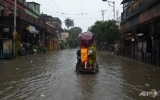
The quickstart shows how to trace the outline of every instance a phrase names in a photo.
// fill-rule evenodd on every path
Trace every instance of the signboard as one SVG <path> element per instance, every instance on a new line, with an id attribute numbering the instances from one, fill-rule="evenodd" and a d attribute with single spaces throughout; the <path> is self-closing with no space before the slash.
<path id="1" fill-rule="evenodd" d="M 7 40 L 3 41 L 3 53 L 12 53 L 12 41 L 10 40 Z"/>
<path id="2" fill-rule="evenodd" d="M 30 25 L 28 31 L 29 29 L 30 33 L 37 34 L 39 34 L 39 31 L 35 29 L 35 27 Z"/>
<path id="3" fill-rule="evenodd" d="M 35 27 L 30 25 L 29 28 L 30 33 L 35 33 Z"/>
<path id="4" fill-rule="evenodd" d="M 9 28 L 3 28 L 3 32 L 9 32 Z"/>

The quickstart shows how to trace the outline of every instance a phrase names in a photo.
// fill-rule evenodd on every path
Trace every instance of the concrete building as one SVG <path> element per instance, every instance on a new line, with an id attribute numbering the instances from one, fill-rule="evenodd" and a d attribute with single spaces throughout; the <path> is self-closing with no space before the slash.
<path id="1" fill-rule="evenodd" d="M 49 15 L 45 14 L 41 14 L 41 18 L 45 19 L 46 24 L 47 24 L 55 28 L 55 37 L 52 39 L 54 43 L 53 42 L 54 46 L 54 48 L 53 46 L 54 50 L 57 50 L 59 47 L 59 45 L 58 45 L 61 41 L 61 33 L 60 35 L 61 30 L 61 26 L 62 24 L 60 19 L 56 17 L 53 17 Z M 48 47 L 51 47 L 49 45 L 48 43 Z"/>
<path id="2" fill-rule="evenodd" d="M 35 18 L 40 18 L 40 4 L 39 4 L 35 2 L 27 2 L 27 8 L 25 10 L 26 13 L 34 17 Z"/>
<path id="3" fill-rule="evenodd" d="M 66 39 L 69 35 L 69 31 L 65 29 L 64 28 L 61 32 L 61 38 L 64 43 L 66 43 Z"/>
<path id="4" fill-rule="evenodd" d="M 123 56 L 129 56 L 134 59 L 139 59 L 143 61 L 150 61 L 155 64 L 160 58 L 160 1 L 158 0 L 124 0 L 120 3 L 123 4 L 123 11 L 121 14 L 121 29 L 123 33 Z"/>
<path id="5" fill-rule="evenodd" d="M 17 34 L 16 34 L 15 38 L 16 44 L 15 42 L 16 51 L 16 55 L 18 55 L 18 51 L 20 50 L 20 44 L 25 43 L 27 43 L 33 46 L 36 45 L 42 45 L 46 46 L 45 44 L 48 40 L 49 37 L 54 38 L 56 37 L 56 32 L 55 28 L 50 26 L 51 25 L 46 24 L 45 20 L 42 18 L 40 18 L 40 6 L 38 3 L 32 2 L 27 3 L 26 0 L 17 0 L 17 4 L 16 23 L 16 33 L 19 33 Z M 1 0 L 0 5 L 0 58 L 13 57 L 13 42 L 14 36 L 13 38 L 14 24 L 14 0 Z M 57 44 L 55 38 L 55 43 Z"/>

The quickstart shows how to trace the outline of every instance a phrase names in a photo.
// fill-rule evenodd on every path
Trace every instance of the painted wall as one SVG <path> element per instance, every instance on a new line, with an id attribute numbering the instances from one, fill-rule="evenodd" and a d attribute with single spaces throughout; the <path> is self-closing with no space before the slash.
<path id="1" fill-rule="evenodd" d="M 68 32 L 61 32 L 61 37 L 62 41 L 66 42 L 66 38 L 70 35 L 69 34 Z"/>

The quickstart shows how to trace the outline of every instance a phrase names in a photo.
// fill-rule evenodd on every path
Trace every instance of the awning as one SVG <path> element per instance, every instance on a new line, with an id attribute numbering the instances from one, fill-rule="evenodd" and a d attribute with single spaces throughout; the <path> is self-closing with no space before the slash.
<path id="1" fill-rule="evenodd" d="M 134 0 L 124 0 L 120 3 L 123 4 Z"/>

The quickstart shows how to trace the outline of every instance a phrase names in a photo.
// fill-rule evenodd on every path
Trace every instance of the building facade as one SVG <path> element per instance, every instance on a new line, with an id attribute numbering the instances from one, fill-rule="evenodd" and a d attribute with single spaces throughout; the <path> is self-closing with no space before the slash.
<path id="1" fill-rule="evenodd" d="M 54 42 L 56 42 L 56 44 L 54 43 L 54 45 L 57 47 L 54 47 L 54 50 L 56 50 L 59 49 L 59 44 L 61 42 L 61 26 L 62 26 L 62 23 L 60 19 L 56 17 L 52 17 L 52 16 L 46 14 L 41 14 L 41 18 L 45 19 L 46 22 L 47 24 L 50 25 L 55 28 L 56 31 L 55 33 L 56 34 L 56 37 L 54 38 Z M 57 45 L 56 45 L 57 44 Z"/>
<path id="2" fill-rule="evenodd" d="M 16 22 L 16 32 L 17 34 L 15 39 L 16 43 L 15 42 L 16 48 L 16 55 L 18 55 L 18 51 L 20 50 L 20 44 L 26 43 L 32 46 L 39 45 L 43 45 L 47 47 L 46 43 L 48 40 L 48 38 L 56 38 L 57 36 L 55 28 L 50 26 L 51 25 L 46 24 L 45 19 L 41 18 L 40 15 L 40 6 L 38 3 L 32 2 L 27 3 L 26 0 L 17 0 Z M 11 57 L 13 57 L 13 44 L 14 36 L 13 38 L 14 24 L 14 0 L 0 0 L 0 58 Z M 53 40 L 56 41 L 56 39 Z M 48 50 L 49 52 L 49 49 Z"/>
<path id="3" fill-rule="evenodd" d="M 133 58 L 134 59 L 139 59 L 143 61 L 148 61 L 153 63 L 156 64 L 156 63 L 160 58 L 160 16 L 160 1 L 158 0 L 124 0 L 120 3 L 123 4 L 123 11 L 121 14 L 121 29 L 123 33 L 123 56 L 129 56 Z"/>
<path id="4" fill-rule="evenodd" d="M 26 13 L 34 17 L 35 18 L 40 18 L 40 4 L 39 4 L 35 2 L 27 2 L 27 6 L 25 10 Z"/>
<path id="5" fill-rule="evenodd" d="M 64 28 L 61 32 L 61 38 L 64 43 L 68 42 L 66 40 L 66 39 L 69 35 L 69 31 L 65 29 Z"/>

